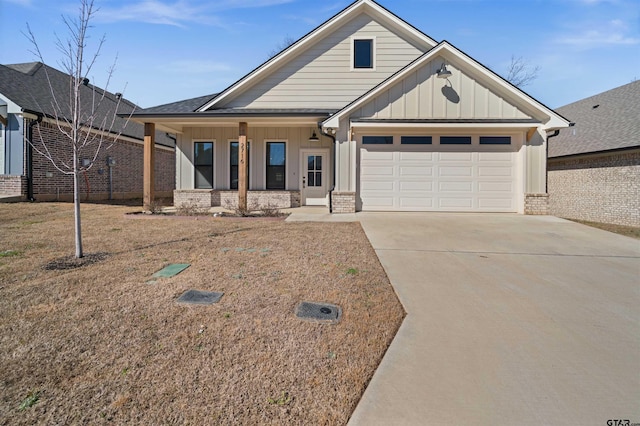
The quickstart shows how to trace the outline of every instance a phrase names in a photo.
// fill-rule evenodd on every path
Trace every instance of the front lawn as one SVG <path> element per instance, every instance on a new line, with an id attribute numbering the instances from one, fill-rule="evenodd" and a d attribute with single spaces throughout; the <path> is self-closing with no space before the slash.
<path id="1" fill-rule="evenodd" d="M 345 424 L 400 325 L 404 313 L 375 254 L 358 223 L 291 223 L 270 219 L 190 218 L 131 219 L 123 214 L 137 208 L 94 204 L 82 205 L 85 252 L 94 256 L 95 263 L 73 269 L 59 269 L 60 258 L 73 254 L 72 205 L 60 203 L 0 204 L 0 424 Z M 295 306 L 302 301 L 326 302 L 342 306 L 343 320 L 336 325 L 305 322 L 294 317 Z M 188 306 L 174 302 L 188 288 L 226 293 L 218 304 L 210 306 Z M 155 272 L 171 263 L 188 263 L 192 266 L 173 278 L 150 279 Z"/>

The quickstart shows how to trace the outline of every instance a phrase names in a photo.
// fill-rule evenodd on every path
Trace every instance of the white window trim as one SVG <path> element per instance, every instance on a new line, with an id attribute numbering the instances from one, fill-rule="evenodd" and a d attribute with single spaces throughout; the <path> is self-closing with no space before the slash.
<path id="1" fill-rule="evenodd" d="M 371 72 L 376 71 L 377 57 L 377 36 L 351 36 L 350 41 L 350 71 L 359 72 Z M 372 68 L 357 68 L 354 66 L 355 58 L 355 40 L 372 40 Z"/>
<path id="2" fill-rule="evenodd" d="M 216 163 L 217 158 L 216 145 L 216 139 L 192 139 L 191 146 L 191 162 L 193 167 L 192 176 L 192 188 L 195 190 L 199 189 L 206 190 L 216 190 L 216 174 L 217 170 Z M 196 172 L 195 155 L 195 143 L 199 142 L 208 142 L 212 143 L 213 155 L 213 165 L 212 163 L 213 171 L 213 177 L 212 188 L 196 188 L 196 181 L 195 176 Z"/>
<path id="3" fill-rule="evenodd" d="M 263 146 L 263 165 L 264 169 L 263 178 L 263 186 L 264 190 L 273 190 L 271 189 L 267 189 L 266 185 L 267 183 L 267 167 L 266 162 L 267 154 L 267 150 L 266 148 L 268 143 L 279 142 L 285 142 L 285 186 L 284 191 L 289 191 L 289 181 L 288 177 L 289 171 L 289 167 L 291 167 L 289 155 L 289 139 L 274 139 L 265 139 Z M 276 189 L 272 191 L 277 191 Z"/>
<path id="4" fill-rule="evenodd" d="M 231 181 L 230 170 L 231 166 L 230 162 L 231 156 L 231 142 L 239 142 L 237 138 L 232 138 L 227 140 L 227 155 L 226 166 L 227 174 L 226 172 L 227 188 L 231 189 Z M 249 159 L 249 189 L 247 190 L 252 190 L 251 178 L 254 172 L 254 168 L 252 160 L 254 156 L 250 154 Z M 247 139 L 248 144 L 252 144 L 252 139 Z M 265 184 L 266 187 L 266 181 Z"/>

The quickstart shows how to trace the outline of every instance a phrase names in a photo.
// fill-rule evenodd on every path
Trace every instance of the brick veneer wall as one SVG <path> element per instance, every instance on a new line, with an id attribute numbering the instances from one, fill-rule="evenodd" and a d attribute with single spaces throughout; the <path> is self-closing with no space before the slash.
<path id="1" fill-rule="evenodd" d="M 355 192 L 338 192 L 334 191 L 331 196 L 332 202 L 332 213 L 355 213 L 356 209 Z"/>
<path id="2" fill-rule="evenodd" d="M 143 144 L 120 139 L 112 145 L 112 140 L 106 140 L 92 168 L 80 176 L 81 199 L 107 199 L 109 195 L 109 169 L 106 161 L 107 157 L 113 158 L 116 163 L 113 167 L 113 199 L 142 198 L 143 186 Z M 73 196 L 73 177 L 60 172 L 43 156 L 34 150 L 33 159 L 33 187 L 35 200 L 70 200 Z M 175 151 L 156 147 L 155 152 L 155 197 L 171 197 L 175 184 Z M 59 158 L 70 158 L 69 143 L 54 124 L 44 122 L 34 126 L 34 144 L 41 149 L 41 137 L 47 144 L 48 149 Z M 81 158 L 92 158 L 94 152 L 87 151 Z M 25 128 L 29 127 L 27 122 Z"/>
<path id="3" fill-rule="evenodd" d="M 556 216 L 589 221 L 634 226 L 640 226 L 640 150 L 596 156 L 586 156 L 563 159 L 550 159 L 548 166 L 548 188 L 550 196 L 550 213 Z"/>
<path id="4" fill-rule="evenodd" d="M 26 178 L 22 176 L 12 175 L 0 175 L 0 193 L 4 196 L 20 196 L 24 198 L 24 194 L 26 194 L 27 188 L 27 183 Z"/>
<path id="5" fill-rule="evenodd" d="M 548 202 L 549 198 L 549 195 L 545 193 L 530 193 L 525 195 L 525 209 L 524 213 L 527 215 L 549 215 L 549 206 Z"/>
<path id="6" fill-rule="evenodd" d="M 238 191 L 227 191 L 195 189 L 193 190 L 174 190 L 174 203 L 175 207 L 191 206 L 199 208 L 208 208 L 218 206 L 232 209 L 236 208 L 238 199 Z M 260 207 L 287 208 L 300 207 L 300 191 L 249 191 L 247 197 L 248 208 Z"/>

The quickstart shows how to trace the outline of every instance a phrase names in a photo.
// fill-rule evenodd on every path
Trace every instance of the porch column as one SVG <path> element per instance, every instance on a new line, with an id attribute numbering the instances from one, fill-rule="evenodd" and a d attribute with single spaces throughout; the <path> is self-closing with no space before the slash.
<path id="1" fill-rule="evenodd" d="M 239 157 L 238 162 L 238 207 L 240 211 L 247 211 L 248 170 L 247 157 L 247 136 L 248 124 L 245 122 L 239 122 L 239 128 L 238 153 Z"/>
<path id="2" fill-rule="evenodd" d="M 143 171 L 143 211 L 151 211 L 151 205 L 154 200 L 154 176 L 155 154 L 155 123 L 145 123 L 144 128 L 144 160 Z"/>

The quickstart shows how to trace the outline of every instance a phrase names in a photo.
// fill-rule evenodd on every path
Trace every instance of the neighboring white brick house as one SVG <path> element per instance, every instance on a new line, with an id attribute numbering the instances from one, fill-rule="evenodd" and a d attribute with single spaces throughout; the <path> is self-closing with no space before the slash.
<path id="1" fill-rule="evenodd" d="M 573 219 L 640 227 L 640 80 L 556 109 L 561 114 L 575 122 L 575 126 L 560 131 L 558 136 L 549 140 L 548 176 L 549 208 L 552 215 Z"/>

